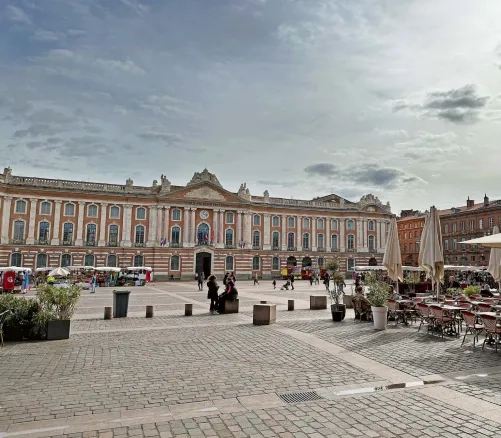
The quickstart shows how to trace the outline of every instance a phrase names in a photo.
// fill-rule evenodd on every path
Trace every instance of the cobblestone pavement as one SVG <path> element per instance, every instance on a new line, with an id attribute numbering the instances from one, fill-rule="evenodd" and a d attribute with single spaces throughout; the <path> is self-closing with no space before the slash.
<path id="1" fill-rule="evenodd" d="M 310 293 L 323 294 L 323 289 L 299 282 L 295 291 L 273 291 L 269 284 L 254 287 L 250 284 L 239 283 L 241 314 L 209 315 L 205 291 L 198 292 L 194 283 L 159 284 L 132 289 L 130 318 L 105 321 L 101 319 L 103 306 L 111 305 L 110 289 L 101 289 L 95 294 L 84 294 L 72 325 L 72 337 L 66 341 L 8 344 L 0 352 L 0 437 L 49 436 L 276 437 L 396 437 L 481 437 L 500 436 L 501 375 L 498 366 L 501 355 L 464 345 L 457 338 L 444 340 L 417 331 L 416 326 L 390 328 L 376 333 L 370 323 L 353 322 L 350 312 L 343 323 L 333 324 L 328 310 L 312 311 L 308 309 Z M 253 327 L 251 305 L 263 299 L 278 303 L 277 324 L 267 327 Z M 314 400 L 289 404 L 280 395 L 313 391 Z M 145 304 L 155 305 L 156 317 L 147 320 L 140 308 Z M 415 386 L 385 391 L 388 384 L 406 382 Z M 193 304 L 194 316 L 182 316 L 185 302 Z M 420 379 L 435 374 L 440 381 L 426 386 Z M 288 312 L 285 305 L 290 297 L 296 300 L 296 311 Z"/>

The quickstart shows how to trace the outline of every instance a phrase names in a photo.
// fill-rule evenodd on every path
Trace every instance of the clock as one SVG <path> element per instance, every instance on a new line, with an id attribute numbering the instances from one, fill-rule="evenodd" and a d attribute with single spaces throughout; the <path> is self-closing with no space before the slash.
<path id="1" fill-rule="evenodd" d="M 209 216 L 209 214 L 206 210 L 202 210 L 200 213 L 200 217 L 202 220 L 206 220 Z"/>

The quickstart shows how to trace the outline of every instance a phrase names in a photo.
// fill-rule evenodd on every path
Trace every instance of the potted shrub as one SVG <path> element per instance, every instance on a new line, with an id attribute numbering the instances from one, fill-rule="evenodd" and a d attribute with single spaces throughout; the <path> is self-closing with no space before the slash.
<path id="1" fill-rule="evenodd" d="M 73 285 L 67 288 L 58 288 L 51 285 L 44 285 L 38 288 L 37 298 L 40 305 L 40 311 L 37 316 L 37 326 L 41 331 L 46 322 L 46 336 L 48 340 L 53 340 L 68 339 L 70 335 L 71 316 L 73 315 L 82 290 L 81 286 Z"/>
<path id="2" fill-rule="evenodd" d="M 369 291 L 367 298 L 370 303 L 373 316 L 374 326 L 376 330 L 386 330 L 388 310 L 387 305 L 389 293 L 389 285 L 377 279 L 375 273 L 371 273 L 366 276 L 366 281 Z"/>
<path id="3" fill-rule="evenodd" d="M 481 290 L 481 287 L 479 286 L 475 286 L 469 285 L 471 286 L 467 286 L 463 291 L 464 295 L 465 295 L 468 297 L 473 296 L 471 295 L 476 295 L 480 294 Z"/>
<path id="4" fill-rule="evenodd" d="M 340 304 L 340 299 L 343 295 L 342 291 L 337 290 L 336 285 L 332 290 L 328 289 L 327 293 L 331 301 L 331 312 L 333 321 L 338 322 L 344 320 L 346 311 L 344 304 Z"/>
<path id="5" fill-rule="evenodd" d="M 330 280 L 334 286 L 334 291 L 329 291 L 327 292 L 331 300 L 331 310 L 332 311 L 334 305 L 334 309 L 342 311 L 342 320 L 344 320 L 346 312 L 346 303 L 340 303 L 340 301 L 344 295 L 343 291 L 338 293 L 340 284 L 344 283 L 344 279 L 339 270 L 340 266 L 339 258 L 335 257 L 326 264 L 326 270 L 329 274 Z M 330 294 L 336 290 L 335 296 Z M 333 300 L 336 304 L 332 304 Z"/>

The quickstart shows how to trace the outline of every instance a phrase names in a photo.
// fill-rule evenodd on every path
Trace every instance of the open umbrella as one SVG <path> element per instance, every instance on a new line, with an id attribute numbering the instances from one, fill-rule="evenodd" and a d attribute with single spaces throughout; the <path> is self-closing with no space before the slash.
<path id="1" fill-rule="evenodd" d="M 55 276 L 65 277 L 69 275 L 70 271 L 64 268 L 60 267 L 54 269 L 47 275 L 50 277 L 57 277 Z"/>
<path id="2" fill-rule="evenodd" d="M 486 236 L 479 238 L 469 240 L 461 243 L 475 245 L 479 245 L 492 248 L 501 248 L 501 233 L 497 233 L 499 234 L 494 234 Z"/>
<path id="3" fill-rule="evenodd" d="M 488 270 L 496 282 L 501 282 L 501 248 L 495 248 L 491 248 L 489 263 Z M 497 225 L 493 229 L 493 235 L 499 235 L 499 229 Z M 500 289 L 501 291 L 501 284 Z"/>
<path id="4" fill-rule="evenodd" d="M 402 259 L 401 254 L 396 219 L 394 216 L 391 220 L 389 230 L 386 248 L 383 259 L 383 266 L 387 268 L 389 278 L 397 284 L 397 294 L 398 292 L 398 283 L 403 277 Z"/>
<path id="5" fill-rule="evenodd" d="M 432 285 L 433 289 L 437 284 L 437 295 L 438 297 L 439 285 L 444 277 L 444 264 L 442 236 L 439 216 L 435 207 L 433 206 L 426 218 L 421 238 L 420 250 L 418 259 L 419 265 L 425 270 L 432 281 Z"/>

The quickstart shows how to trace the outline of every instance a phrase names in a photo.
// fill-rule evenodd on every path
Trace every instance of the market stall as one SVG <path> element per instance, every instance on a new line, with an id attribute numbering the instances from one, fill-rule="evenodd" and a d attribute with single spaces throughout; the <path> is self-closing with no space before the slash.
<path id="1" fill-rule="evenodd" d="M 31 268 L 21 267 L 14 267 L 0 267 L 0 286 L 1 292 L 7 292 L 14 293 L 24 291 L 28 288 L 29 280 L 29 276 L 32 272 Z"/>

